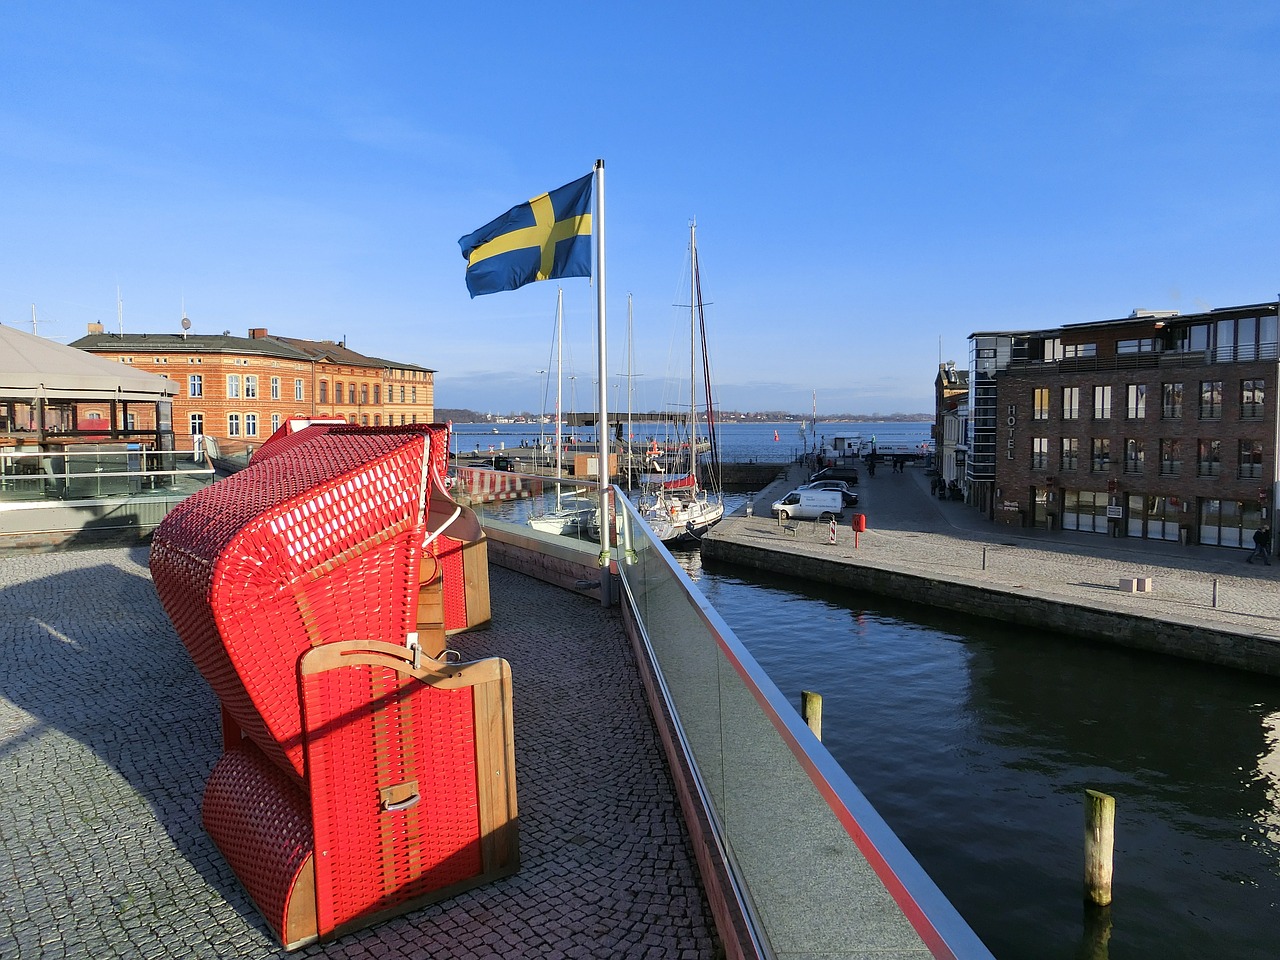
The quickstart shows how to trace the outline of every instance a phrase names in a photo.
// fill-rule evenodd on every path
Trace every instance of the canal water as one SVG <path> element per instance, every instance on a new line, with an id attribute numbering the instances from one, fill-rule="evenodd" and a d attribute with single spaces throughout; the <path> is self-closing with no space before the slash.
<path id="1" fill-rule="evenodd" d="M 932 611 L 928 608 L 723 566 L 704 568 L 696 551 L 677 557 L 715 607 L 798 710 L 801 689 L 822 693 L 824 743 L 999 960 L 1073 960 L 1077 958 L 1280 958 L 1280 683 L 1265 678 Z M 1117 798 L 1114 902 L 1107 915 L 1084 910 L 1082 893 L 1084 797 L 1089 787 Z"/>

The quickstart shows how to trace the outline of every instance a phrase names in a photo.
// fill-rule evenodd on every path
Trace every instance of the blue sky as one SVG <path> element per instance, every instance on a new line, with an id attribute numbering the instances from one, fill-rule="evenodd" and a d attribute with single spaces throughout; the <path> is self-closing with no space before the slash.
<path id="1" fill-rule="evenodd" d="M 686 329 L 688 221 L 696 217 L 717 397 L 723 408 L 810 410 L 871 414 L 929 410 L 938 357 L 965 362 L 970 332 L 1110 319 L 1140 308 L 1191 310 L 1276 299 L 1280 196 L 1280 9 L 1272 3 L 910 2 L 889 3 L 386 4 L 8 2 L 0 15 L 0 322 L 29 330 L 34 303 L 42 335 L 68 342 L 95 320 L 116 331 L 118 288 L 127 332 L 176 332 L 184 308 L 199 333 L 264 326 L 277 335 L 343 339 L 355 350 L 437 369 L 437 404 L 498 412 L 542 409 L 557 294 L 552 282 L 470 300 L 457 240 L 515 204 L 588 173 L 597 156 L 606 161 L 610 405 L 625 406 L 627 294 L 633 295 L 635 407 L 672 404 L 668 378 L 687 368 L 679 331 Z M 595 293 L 585 280 L 565 280 L 566 332 L 577 408 L 593 407 Z"/>

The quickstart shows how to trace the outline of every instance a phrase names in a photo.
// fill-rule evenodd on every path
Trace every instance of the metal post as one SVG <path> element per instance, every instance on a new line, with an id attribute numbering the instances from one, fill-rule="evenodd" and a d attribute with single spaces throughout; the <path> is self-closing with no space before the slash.
<path id="1" fill-rule="evenodd" d="M 603 159 L 597 159 L 595 166 L 595 215 L 593 221 L 595 233 L 595 279 L 597 299 L 598 343 L 598 394 L 599 500 L 601 551 L 599 558 L 602 607 L 611 606 L 610 543 L 613 531 L 609 510 L 609 493 L 610 475 L 608 459 L 607 358 L 605 286 L 605 227 L 604 164 Z"/>

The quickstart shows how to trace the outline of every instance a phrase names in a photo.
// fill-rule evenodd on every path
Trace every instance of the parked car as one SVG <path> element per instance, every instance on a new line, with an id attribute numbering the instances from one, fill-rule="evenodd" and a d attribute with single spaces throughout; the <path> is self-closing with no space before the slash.
<path id="1" fill-rule="evenodd" d="M 843 506 L 848 507 L 858 506 L 859 499 L 858 494 L 851 489 L 849 484 L 843 480 L 817 480 L 797 488 L 803 490 L 823 490 L 838 491 L 842 494 Z"/>
<path id="2" fill-rule="evenodd" d="M 799 519 L 817 519 L 828 520 L 840 515 L 843 509 L 843 499 L 840 491 L 795 489 L 771 505 L 771 513 L 784 521 L 794 518 Z"/>

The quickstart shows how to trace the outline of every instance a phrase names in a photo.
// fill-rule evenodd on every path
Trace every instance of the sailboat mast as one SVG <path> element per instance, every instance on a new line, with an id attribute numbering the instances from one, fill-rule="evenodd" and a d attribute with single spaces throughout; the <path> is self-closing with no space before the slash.
<path id="1" fill-rule="evenodd" d="M 697 279 L 696 220 L 690 220 L 691 305 L 690 328 L 690 461 L 689 469 L 690 475 L 696 482 L 697 473 L 697 404 L 696 386 L 697 300 L 698 296 Z"/>
<path id="2" fill-rule="evenodd" d="M 631 490 L 632 478 L 634 471 L 634 439 L 632 419 L 633 357 L 633 345 L 632 334 L 633 328 L 632 295 L 628 292 L 627 351 L 627 441 L 625 448 L 626 452 L 627 474 L 627 489 Z"/>

